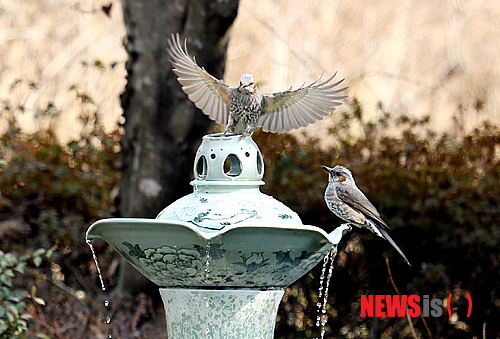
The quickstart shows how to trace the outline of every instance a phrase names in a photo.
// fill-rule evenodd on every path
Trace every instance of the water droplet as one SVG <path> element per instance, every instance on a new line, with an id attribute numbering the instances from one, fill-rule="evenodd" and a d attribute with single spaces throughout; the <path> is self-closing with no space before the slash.
<path id="1" fill-rule="evenodd" d="M 104 302 L 104 306 L 107 307 L 108 307 L 110 303 L 108 302 L 110 301 L 106 300 Z"/>
<path id="2" fill-rule="evenodd" d="M 325 334 L 325 326 L 327 322 L 328 318 L 326 309 L 326 305 L 328 300 L 328 290 L 334 266 L 334 261 L 337 254 L 337 247 L 333 245 L 329 253 L 327 253 L 323 261 L 322 272 L 320 278 L 320 289 L 319 289 L 317 306 L 318 308 L 318 314 L 316 324 L 321 330 L 321 339 L 323 339 Z M 325 275 L 328 266 L 328 273 L 325 278 Z"/>
<path id="3" fill-rule="evenodd" d="M 108 324 L 110 324 L 111 320 L 110 317 L 106 317 L 105 323 Z"/>
<path id="4" fill-rule="evenodd" d="M 318 313 L 316 324 L 316 326 L 320 326 L 321 317 L 320 315 L 321 311 L 322 301 L 321 299 L 323 294 L 324 287 L 324 283 L 325 275 L 329 258 L 331 252 L 328 252 L 325 256 L 323 260 L 322 273 L 321 271 L 319 287 L 318 300 L 317 304 L 318 309 L 317 313 Z"/>
<path id="5" fill-rule="evenodd" d="M 99 277 L 101 283 L 102 291 L 106 291 L 105 287 L 99 264 L 98 263 L 97 257 L 93 246 L 90 239 L 86 239 L 86 242 L 89 246 L 91 250 L 93 258 L 95 262 L 97 270 Z"/>
<path id="6" fill-rule="evenodd" d="M 205 274 L 204 279 L 205 283 L 209 278 L 210 274 L 210 251 L 211 247 L 210 243 L 207 243 L 205 250 L 205 256 L 206 258 L 204 272 Z"/>

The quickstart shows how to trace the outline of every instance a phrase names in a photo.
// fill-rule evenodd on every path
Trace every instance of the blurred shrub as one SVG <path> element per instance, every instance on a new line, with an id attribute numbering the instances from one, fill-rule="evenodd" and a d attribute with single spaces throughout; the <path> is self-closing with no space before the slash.
<path id="1" fill-rule="evenodd" d="M 18 257 L 10 253 L 5 253 L 0 250 L 0 338 L 24 337 L 24 335 L 27 330 L 27 321 L 32 318 L 26 309 L 27 302 L 30 302 L 41 305 L 45 305 L 45 301 L 41 298 L 36 296 L 36 287 L 32 285 L 31 292 L 21 289 L 14 288 L 13 281 L 18 275 L 24 273 L 29 260 L 33 262 L 36 267 L 40 266 L 44 256 L 49 259 L 53 250 L 38 249 L 31 255 L 25 255 Z"/>
<path id="2" fill-rule="evenodd" d="M 414 319 L 417 332 L 438 337 L 469 337 L 482 334 L 483 325 L 491 336 L 498 331 L 500 314 L 498 307 L 499 256 L 498 243 L 500 236 L 500 128 L 486 123 L 470 132 L 444 133 L 438 134 L 428 128 L 429 117 L 418 119 L 407 116 L 393 118 L 381 108 L 380 119 L 366 123 L 360 106 L 355 100 L 353 112 L 338 114 L 327 141 L 332 147 L 321 146 L 324 140 L 281 134 L 255 133 L 255 138 L 263 153 L 266 167 L 264 192 L 274 196 L 297 212 L 305 224 L 317 225 L 330 232 L 342 222 L 326 208 L 323 197 L 328 175 L 319 166 L 341 164 L 351 169 L 359 187 L 374 204 L 391 227 L 390 233 L 414 266 L 408 268 L 389 245 L 366 230 L 354 229 L 343 243 L 344 249 L 337 258 L 332 282 L 327 336 L 365 337 L 370 335 L 392 337 L 409 330 L 406 319 L 393 318 L 375 319 L 360 318 L 360 294 L 394 294 L 383 255 L 389 255 L 393 277 L 402 294 L 425 294 L 444 299 L 453 291 L 453 304 L 457 307 L 458 320 L 449 321 L 448 316 L 426 319 L 429 331 L 420 319 Z M 287 307 L 280 307 L 281 319 L 298 319 L 288 323 L 284 320 L 278 323 L 277 338 L 290 338 L 285 333 L 296 332 L 294 338 L 317 336 L 315 303 L 317 296 L 320 267 L 291 287 L 300 291 L 286 296 Z M 471 294 L 474 305 L 471 318 L 466 318 L 467 304 L 466 293 Z"/>
<path id="3" fill-rule="evenodd" d="M 33 336 L 42 331 L 58 337 L 64 332 L 70 337 L 77 337 L 73 325 L 55 326 L 60 322 L 55 320 L 61 318 L 61 322 L 73 319 L 67 311 L 78 306 L 80 314 L 87 314 L 88 326 L 101 322 L 94 316 L 100 314 L 97 310 L 102 304 L 96 305 L 91 301 L 100 290 L 91 253 L 85 241 L 85 231 L 94 220 L 112 216 L 115 210 L 114 201 L 117 194 L 120 175 L 118 158 L 120 134 L 119 128 L 109 133 L 104 130 L 98 120 L 98 111 L 91 98 L 73 85 L 69 90 L 82 105 L 80 120 L 82 132 L 76 139 L 63 144 L 56 137 L 53 131 L 59 112 L 52 102 L 47 107 L 35 113 L 40 128 L 32 133 L 23 132 L 18 125 L 18 118 L 24 114 L 24 106 L 4 100 L 0 109 L 0 116 L 8 123 L 8 128 L 0 137 L 0 250 L 8 257 L 29 254 L 32 248 L 55 246 L 58 250 L 53 256 L 51 264 L 38 267 L 14 278 L 21 290 L 28 290 L 35 285 L 48 304 L 43 313 L 31 312 L 35 324 L 28 337 Z M 102 245 L 95 248 L 100 254 L 100 260 L 105 260 L 111 265 L 117 265 L 116 254 Z M 88 307 L 82 307 L 87 296 L 89 297 Z M 116 271 L 111 269 L 107 272 L 110 276 Z M 100 323 L 97 331 L 103 330 Z M 48 319 L 54 319 L 49 325 Z M 20 319 L 22 326 L 25 319 Z"/>
<path id="4" fill-rule="evenodd" d="M 50 130 L 28 134 L 24 133 L 11 121 L 10 128 L 0 139 L 0 219 L 7 219 L 21 214 L 29 226 L 29 230 L 22 230 L 41 237 L 39 245 L 49 246 L 56 240 L 60 246 L 73 246 L 81 241 L 82 232 L 89 221 L 109 216 L 113 210 L 112 200 L 119 180 L 119 172 L 117 166 L 118 141 L 120 137 L 118 132 L 106 133 L 101 128 L 95 128 L 91 132 L 65 145 L 61 144 Z M 3 235 L 9 238 L 9 233 Z"/>

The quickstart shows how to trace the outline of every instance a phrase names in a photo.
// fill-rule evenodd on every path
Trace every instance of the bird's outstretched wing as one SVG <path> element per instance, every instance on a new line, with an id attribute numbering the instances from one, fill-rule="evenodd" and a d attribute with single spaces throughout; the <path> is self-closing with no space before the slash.
<path id="1" fill-rule="evenodd" d="M 172 38 L 168 42 L 170 47 L 169 52 L 173 66 L 173 70 L 177 77 L 178 82 L 182 85 L 182 89 L 193 103 L 214 121 L 225 126 L 228 122 L 229 110 L 229 94 L 232 87 L 219 80 L 197 65 L 195 59 L 190 57 L 187 51 L 186 42 L 184 42 L 184 47 L 182 47 L 179 34 L 172 34 Z"/>
<path id="2" fill-rule="evenodd" d="M 277 132 L 288 131 L 300 127 L 304 127 L 325 117 L 337 106 L 341 105 L 341 102 L 336 101 L 347 97 L 339 94 L 348 88 L 336 88 L 344 79 L 334 83 L 331 83 L 337 73 L 325 81 L 321 82 L 321 77 L 314 82 L 308 85 L 295 90 L 291 90 L 269 94 L 264 94 L 263 111 L 264 115 L 260 119 L 258 124 L 264 131 Z"/>

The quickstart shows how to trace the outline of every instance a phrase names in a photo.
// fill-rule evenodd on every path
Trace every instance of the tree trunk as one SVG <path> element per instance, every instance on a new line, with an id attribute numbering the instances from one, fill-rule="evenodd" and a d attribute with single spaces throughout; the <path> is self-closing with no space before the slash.
<path id="1" fill-rule="evenodd" d="M 120 192 L 119 213 L 120 217 L 137 217 L 154 218 L 163 208 L 192 190 L 189 184 L 192 174 L 194 156 L 203 136 L 213 127 L 212 122 L 196 108 L 182 91 L 170 64 L 167 46 L 172 33 L 180 32 L 182 38 L 187 37 L 189 54 L 196 56 L 197 62 L 215 76 L 221 78 L 223 74 L 228 38 L 228 31 L 237 14 L 238 1 L 197 0 L 122 0 L 127 36 L 126 47 L 129 57 L 127 65 L 128 81 L 125 91 L 121 97 L 125 120 L 122 147 L 123 168 Z M 118 287 L 120 292 L 135 293 L 147 289 L 147 280 L 122 259 Z"/>

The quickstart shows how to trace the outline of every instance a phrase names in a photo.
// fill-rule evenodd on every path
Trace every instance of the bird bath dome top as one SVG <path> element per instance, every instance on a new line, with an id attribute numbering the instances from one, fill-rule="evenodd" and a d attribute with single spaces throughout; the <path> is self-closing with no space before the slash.
<path id="1" fill-rule="evenodd" d="M 264 164 L 261 153 L 254 141 L 250 137 L 244 138 L 236 135 L 228 136 L 221 134 L 213 134 L 203 137 L 203 141 L 196 154 L 194 165 L 194 179 L 191 184 L 194 188 L 194 192 L 178 200 L 163 210 L 156 218 L 162 220 L 176 220 L 186 222 L 198 227 L 198 230 L 208 236 L 225 229 L 244 226 L 268 226 L 303 225 L 297 214 L 283 204 L 272 197 L 261 193 L 258 186 L 263 185 Z"/>
<path id="2" fill-rule="evenodd" d="M 87 231 L 87 239 L 101 238 L 108 242 L 135 268 L 160 287 L 166 313 L 169 338 L 272 338 L 277 309 L 285 288 L 310 271 L 340 240 L 348 226 L 341 226 L 329 235 L 318 227 L 303 225 L 296 213 L 272 197 L 260 192 L 259 186 L 263 184 L 264 163 L 259 149 L 251 137 L 242 138 L 238 135 L 211 134 L 204 137 L 195 157 L 194 168 L 193 193 L 179 199 L 159 213 L 156 219 L 113 218 L 97 221 Z"/>
<path id="3" fill-rule="evenodd" d="M 225 185 L 234 186 L 257 185 L 263 185 L 264 164 L 261 153 L 254 141 L 250 138 L 243 138 L 237 135 L 225 136 L 222 132 L 204 136 L 203 141 L 198 150 L 195 157 L 194 168 L 194 173 L 195 179 L 191 184 L 194 186 L 216 186 Z"/>

